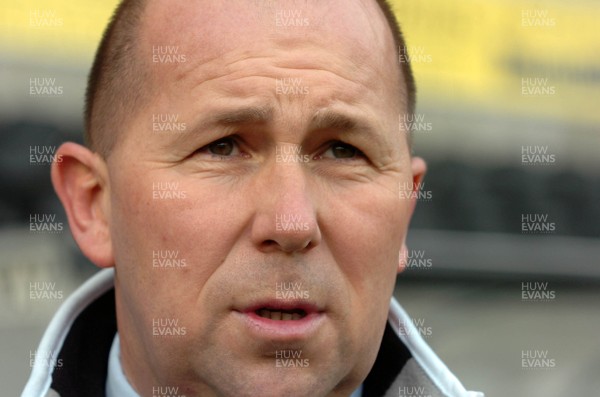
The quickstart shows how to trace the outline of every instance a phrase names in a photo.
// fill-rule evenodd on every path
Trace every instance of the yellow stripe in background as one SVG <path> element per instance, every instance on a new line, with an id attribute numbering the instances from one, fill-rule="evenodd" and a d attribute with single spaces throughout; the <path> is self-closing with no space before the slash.
<path id="1" fill-rule="evenodd" d="M 117 3 L 116 0 L 77 1 L 69 0 L 54 0 L 40 1 L 24 0 L 17 2 L 5 2 L 2 11 L 2 18 L 0 26 L 0 49 L 3 53 L 22 59 L 37 59 L 41 61 L 56 62 L 60 60 L 64 62 L 86 62 L 93 57 L 94 52 L 103 31 Z"/>
<path id="2" fill-rule="evenodd" d="M 600 3 L 593 1 L 547 2 L 535 2 L 528 0 L 431 0 L 423 1 L 391 0 L 393 7 L 398 16 L 408 42 L 409 53 L 414 58 L 420 50 L 422 61 L 413 62 L 421 102 L 434 101 L 470 106 L 475 104 L 498 111 L 600 123 L 600 113 L 598 109 L 600 85 Z M 53 0 L 43 1 L 24 0 L 17 3 L 7 2 L 3 7 L 0 28 L 0 50 L 3 56 L 43 63 L 81 64 L 88 67 L 103 30 L 118 0 L 75 1 L 71 0 Z M 545 78 L 556 91 L 554 96 L 530 97 L 521 95 L 521 78 Z M 545 13 L 545 17 L 537 17 L 542 21 L 555 20 L 555 26 L 524 26 L 524 12 Z"/>
<path id="3" fill-rule="evenodd" d="M 439 0 L 417 1 L 392 0 L 392 4 L 405 34 L 409 51 L 426 53 L 431 59 L 423 58 L 412 64 L 420 93 L 419 100 L 472 104 L 510 113 L 544 116 L 581 121 L 600 122 L 600 113 L 597 105 L 600 101 L 600 5 L 596 2 L 547 2 L 492 0 L 465 0 L 455 1 Z M 522 78 L 547 79 L 547 86 L 555 89 L 556 95 L 534 96 L 522 95 Z"/>

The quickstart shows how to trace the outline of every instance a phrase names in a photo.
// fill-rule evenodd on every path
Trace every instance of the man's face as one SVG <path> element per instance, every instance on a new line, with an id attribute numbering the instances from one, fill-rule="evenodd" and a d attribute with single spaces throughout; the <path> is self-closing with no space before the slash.
<path id="1" fill-rule="evenodd" d="M 137 391 L 150 396 L 154 387 L 177 386 L 180 394 L 210 396 L 297 396 L 348 395 L 367 374 L 377 354 L 386 319 L 401 250 L 412 209 L 410 201 L 399 199 L 399 186 L 412 184 L 411 162 L 405 136 L 398 129 L 398 115 L 406 109 L 397 90 L 402 86 L 394 55 L 394 46 L 379 8 L 373 1 L 246 1 L 152 2 L 143 17 L 139 55 L 151 72 L 152 97 L 119 134 L 118 142 L 107 160 L 110 179 L 110 229 L 116 266 L 117 309 L 124 371 Z M 154 62 L 153 55 L 168 48 L 184 56 L 173 62 Z"/>

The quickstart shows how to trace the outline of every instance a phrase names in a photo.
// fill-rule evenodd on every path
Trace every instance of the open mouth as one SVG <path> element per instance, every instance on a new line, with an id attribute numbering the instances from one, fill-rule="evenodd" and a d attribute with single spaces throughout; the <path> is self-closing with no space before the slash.
<path id="1" fill-rule="evenodd" d="M 302 309 L 297 309 L 287 310 L 267 308 L 261 308 L 254 311 L 258 316 L 269 319 L 274 320 L 280 321 L 299 320 L 303 318 L 307 315 L 306 311 Z"/>
<path id="2" fill-rule="evenodd" d="M 327 314 L 326 309 L 312 302 L 299 300 L 285 302 L 275 299 L 265 299 L 237 310 L 233 309 L 233 318 L 241 320 L 250 334 L 270 344 L 274 341 L 295 341 L 306 340 L 315 335 L 317 331 L 327 320 Z"/>

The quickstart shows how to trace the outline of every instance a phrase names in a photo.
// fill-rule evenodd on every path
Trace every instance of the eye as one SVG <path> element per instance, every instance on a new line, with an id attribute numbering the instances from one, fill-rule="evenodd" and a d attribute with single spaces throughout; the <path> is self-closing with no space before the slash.
<path id="1" fill-rule="evenodd" d="M 239 155 L 240 151 L 239 146 L 234 138 L 226 137 L 213 142 L 197 150 L 195 154 L 206 154 L 221 157 L 229 157 Z"/>
<path id="2" fill-rule="evenodd" d="M 349 144 L 340 141 L 332 142 L 327 150 L 323 153 L 322 157 L 328 158 L 343 159 L 352 159 L 362 157 L 364 157 L 364 155 L 360 150 L 353 146 Z"/>

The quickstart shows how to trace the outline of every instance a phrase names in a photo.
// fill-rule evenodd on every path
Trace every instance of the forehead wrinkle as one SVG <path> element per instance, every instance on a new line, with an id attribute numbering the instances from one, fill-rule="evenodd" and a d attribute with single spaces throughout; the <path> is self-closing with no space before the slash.
<path id="1" fill-rule="evenodd" d="M 311 84 L 314 76 L 317 76 L 317 80 L 322 80 L 332 84 L 337 91 L 336 95 L 345 97 L 353 102 L 358 101 L 365 91 L 372 91 L 373 79 L 377 79 L 377 73 L 371 69 L 370 71 L 361 73 L 352 68 L 350 72 L 341 67 L 336 67 L 332 70 L 324 69 L 322 65 L 317 63 L 300 65 L 291 65 L 295 60 L 290 59 L 284 60 L 273 58 L 273 64 L 255 64 L 266 57 L 249 57 L 228 63 L 229 69 L 234 68 L 238 70 L 227 70 L 223 67 L 209 67 L 205 64 L 198 65 L 197 69 L 205 69 L 198 73 L 193 70 L 188 70 L 185 76 L 181 75 L 179 79 L 182 84 L 189 86 L 193 97 L 195 91 L 202 89 L 205 84 L 223 81 L 228 85 L 219 85 L 215 93 L 219 92 L 229 95 L 241 97 L 258 96 L 253 85 L 244 84 L 244 80 L 262 78 L 274 80 L 286 77 L 297 77 L 305 79 L 307 84 Z M 261 94 L 268 94 L 270 89 L 275 87 L 273 82 L 273 87 L 267 86 L 261 86 Z M 338 62 L 334 61 L 325 66 L 330 67 Z M 315 72 L 304 76 L 304 72 Z M 283 65 L 288 62 L 290 65 Z"/>
<path id="2" fill-rule="evenodd" d="M 274 80 L 285 76 L 284 72 L 279 75 L 266 73 L 247 75 L 247 67 L 229 74 L 213 73 L 208 79 L 205 73 L 201 78 L 193 73 L 188 76 L 194 81 L 190 83 L 180 82 L 188 86 L 194 102 L 204 95 L 212 96 L 220 100 L 239 99 L 243 100 L 252 99 L 263 101 L 271 99 L 276 103 L 278 108 L 282 105 L 280 101 L 285 98 L 275 97 L 275 83 L 271 86 L 263 83 L 249 84 L 247 79 L 269 79 Z M 369 89 L 367 82 L 363 82 L 350 79 L 328 70 L 314 69 L 315 72 L 331 75 L 336 79 L 328 79 L 333 85 L 333 89 L 319 95 L 319 97 L 313 104 L 320 108 L 324 107 L 333 102 L 340 101 L 350 104 L 360 104 L 360 99 L 368 95 L 375 95 L 375 92 L 366 93 Z M 215 85 L 204 92 L 197 92 L 203 89 L 205 84 L 213 83 L 222 80 L 227 84 L 219 84 Z M 303 102 L 314 98 L 307 96 L 299 99 Z M 280 67 L 280 69 L 293 70 L 312 70 Z M 256 112 L 256 116 L 260 113 L 267 114 L 267 110 L 260 112 Z M 284 111 L 282 107 L 279 111 Z"/>

